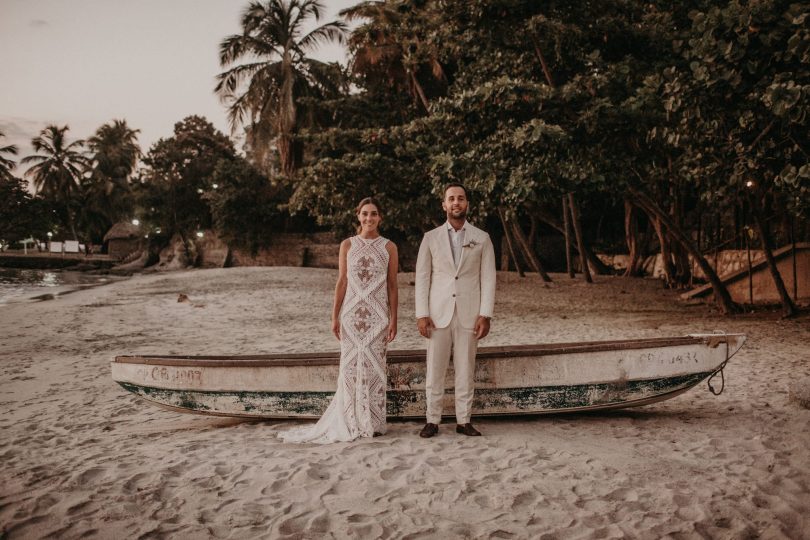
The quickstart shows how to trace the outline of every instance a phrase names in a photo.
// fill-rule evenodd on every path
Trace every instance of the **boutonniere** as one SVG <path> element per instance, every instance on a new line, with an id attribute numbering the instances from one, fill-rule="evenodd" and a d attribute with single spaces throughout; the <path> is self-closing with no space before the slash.
<path id="1" fill-rule="evenodd" d="M 470 240 L 470 241 L 462 245 L 462 248 L 474 248 L 477 244 L 477 242 L 473 240 Z"/>

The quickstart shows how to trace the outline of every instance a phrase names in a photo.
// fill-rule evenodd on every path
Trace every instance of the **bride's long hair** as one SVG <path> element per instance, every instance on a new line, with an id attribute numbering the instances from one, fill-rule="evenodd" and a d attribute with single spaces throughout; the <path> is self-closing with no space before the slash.
<path id="1" fill-rule="evenodd" d="M 360 201 L 356 208 L 355 213 L 356 217 L 359 217 L 361 210 L 365 205 L 370 204 L 374 205 L 376 208 L 379 216 L 382 218 L 383 212 L 381 207 L 377 199 L 373 197 L 366 197 Z M 356 229 L 358 235 L 362 232 L 362 226 L 358 225 Z"/>

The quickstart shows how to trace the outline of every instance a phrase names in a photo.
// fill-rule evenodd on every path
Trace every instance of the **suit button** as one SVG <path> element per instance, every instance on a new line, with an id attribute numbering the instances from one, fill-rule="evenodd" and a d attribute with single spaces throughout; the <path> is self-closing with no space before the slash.
<path id="1" fill-rule="evenodd" d="M 458 276 L 455 276 L 455 280 L 458 280 L 459 279 Z"/>
<path id="2" fill-rule="evenodd" d="M 456 297 L 456 294 L 451 295 L 454 297 Z"/>

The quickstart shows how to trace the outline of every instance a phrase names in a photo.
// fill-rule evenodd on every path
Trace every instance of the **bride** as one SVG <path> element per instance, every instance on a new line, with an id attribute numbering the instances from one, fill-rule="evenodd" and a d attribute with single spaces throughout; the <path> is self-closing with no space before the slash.
<path id="1" fill-rule="evenodd" d="M 396 337 L 398 291 L 397 287 L 398 255 L 396 244 L 379 235 L 379 227 L 382 217 L 380 205 L 374 198 L 368 197 L 359 202 L 356 212 L 359 223 L 357 235 L 342 241 L 339 253 L 339 275 L 335 290 L 332 318 L 332 331 L 340 342 L 341 354 L 336 393 L 325 412 L 316 424 L 295 428 L 278 435 L 286 442 L 315 443 L 321 444 L 350 441 L 358 438 L 382 435 L 386 430 L 386 345 Z"/>

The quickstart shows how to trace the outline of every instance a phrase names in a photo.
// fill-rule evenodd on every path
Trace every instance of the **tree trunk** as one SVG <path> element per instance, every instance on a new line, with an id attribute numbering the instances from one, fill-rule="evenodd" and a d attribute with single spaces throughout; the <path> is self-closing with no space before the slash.
<path id="1" fill-rule="evenodd" d="M 635 208 L 629 200 L 625 199 L 624 203 L 625 215 L 624 226 L 625 224 L 625 236 L 629 254 L 627 268 L 624 274 L 625 277 L 638 277 L 639 273 L 638 269 L 640 256 L 638 242 L 638 223 Z"/>
<path id="2" fill-rule="evenodd" d="M 689 260 L 688 253 L 678 244 L 671 244 L 671 248 L 675 263 L 675 278 L 679 286 L 686 287 L 691 283 L 692 279 L 691 265 Z"/>
<path id="3" fill-rule="evenodd" d="M 513 232 L 518 244 L 522 249 L 528 263 L 542 278 L 544 282 L 552 282 L 551 278 L 549 277 L 532 247 L 528 242 L 523 231 L 516 220 L 511 223 Z"/>
<path id="4" fill-rule="evenodd" d="M 280 134 L 277 138 L 276 142 L 279 155 L 279 163 L 282 173 L 288 176 L 292 176 L 295 171 L 295 158 L 292 137 L 286 134 Z"/>
<path id="5" fill-rule="evenodd" d="M 510 255 L 515 265 L 515 267 L 520 277 L 526 277 L 518 260 L 516 251 L 514 247 L 509 224 L 505 217 L 503 210 L 498 207 L 498 212 L 504 231 L 504 235 Z"/>
<path id="6" fill-rule="evenodd" d="M 675 284 L 675 277 L 674 279 L 675 270 L 672 261 L 672 256 L 670 250 L 669 240 L 660 219 L 655 216 L 650 216 L 654 228 L 659 239 L 660 251 L 662 262 L 662 267 L 667 288 L 673 288 Z"/>
<path id="7" fill-rule="evenodd" d="M 78 237 L 76 232 L 74 216 L 70 208 L 70 200 L 66 198 L 65 204 L 66 216 L 69 228 L 71 232 L 73 239 L 74 240 L 78 241 Z"/>
<path id="8" fill-rule="evenodd" d="M 533 33 L 531 35 L 536 55 L 537 55 L 540 62 L 545 77 L 548 84 L 551 88 L 555 87 L 551 74 L 544 57 L 540 49 L 538 41 L 536 37 Z"/>
<path id="9" fill-rule="evenodd" d="M 565 246 L 566 264 L 567 272 L 570 278 L 575 278 L 575 273 L 573 268 L 571 248 L 571 241 L 570 237 L 571 233 L 570 218 L 570 214 L 568 208 L 568 200 L 566 196 L 563 196 L 562 200 L 563 206 L 563 213 L 564 229 L 563 231 Z"/>
<path id="10" fill-rule="evenodd" d="M 423 89 L 421 85 L 418 81 L 413 70 L 409 70 L 410 76 L 414 90 L 425 110 L 426 115 L 430 117 L 429 104 Z"/>
<path id="11" fill-rule="evenodd" d="M 688 257 L 688 253 L 678 244 L 669 243 L 669 250 L 674 261 L 674 283 L 680 286 L 686 286 L 691 280 L 691 268 Z M 671 182 L 671 191 L 673 202 L 671 213 L 673 221 L 679 228 L 683 229 L 683 213 L 682 194 L 679 186 Z M 668 169 L 671 173 L 672 169 L 671 158 L 668 157 Z"/>
<path id="12" fill-rule="evenodd" d="M 613 272 L 611 268 L 606 265 L 597 257 L 593 254 L 586 244 L 582 247 L 585 251 L 585 255 L 591 267 L 594 268 L 597 273 L 603 275 L 611 275 Z M 565 235 L 564 225 L 557 220 L 557 218 L 539 208 L 534 210 L 534 214 L 540 219 L 562 234 Z M 575 243 L 574 247 L 579 248 Z"/>
<path id="13" fill-rule="evenodd" d="M 741 311 L 740 306 L 733 301 L 727 289 L 720 279 L 715 271 L 709 264 L 688 236 L 670 220 L 669 216 L 648 196 L 633 188 L 628 188 L 636 203 L 652 217 L 658 218 L 666 228 L 670 236 L 687 250 L 698 264 L 711 283 L 717 302 L 724 314 L 737 313 Z"/>
<path id="14" fill-rule="evenodd" d="M 781 303 L 783 307 L 783 313 L 784 317 L 793 317 L 799 313 L 796 305 L 790 297 L 777 266 L 773 253 L 767 241 L 767 235 L 766 227 L 758 206 L 751 201 L 751 211 L 757 231 L 760 237 L 760 242 L 773 280 L 780 297 Z"/>
<path id="15" fill-rule="evenodd" d="M 568 196 L 571 216 L 580 255 L 582 269 L 586 282 L 591 283 L 593 282 L 587 258 L 581 255 L 585 252 L 583 235 L 582 233 L 578 207 L 573 193 L 569 193 Z"/>

